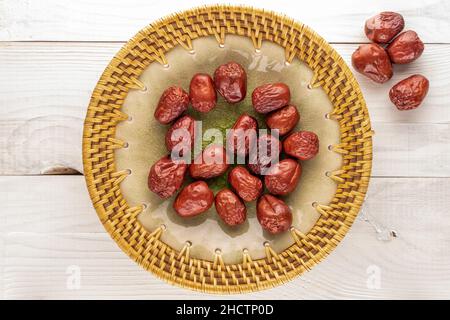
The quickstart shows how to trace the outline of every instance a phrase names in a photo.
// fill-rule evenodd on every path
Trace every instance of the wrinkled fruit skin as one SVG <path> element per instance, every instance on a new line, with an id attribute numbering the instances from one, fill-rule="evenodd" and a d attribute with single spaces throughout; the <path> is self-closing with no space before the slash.
<path id="1" fill-rule="evenodd" d="M 378 83 L 383 83 L 387 81 L 392 77 L 393 73 L 392 66 L 389 57 L 384 48 L 378 45 L 379 44 L 366 44 L 360 45 L 356 51 L 352 55 L 352 64 L 355 70 L 369 78 L 374 81 Z"/>
<path id="2" fill-rule="evenodd" d="M 226 162 L 226 152 L 222 145 L 213 144 L 205 148 L 202 153 L 197 156 L 194 160 L 194 162 L 190 165 L 189 170 L 191 176 L 196 179 L 201 178 L 206 179 L 216 177 L 222 175 L 227 170 L 229 166 Z"/>
<path id="3" fill-rule="evenodd" d="M 257 218 L 263 229 L 272 234 L 277 234 L 285 231 L 289 229 L 292 223 L 292 215 L 291 211 L 284 201 L 273 196 L 268 194 L 261 197 L 258 201 L 257 206 Z"/>
<path id="4" fill-rule="evenodd" d="M 178 195 L 173 205 L 173 207 L 179 216 L 184 217 L 192 217 L 200 214 L 208 210 L 212 205 L 214 201 L 214 196 L 213 192 L 209 189 L 208 185 L 203 181 L 197 181 L 190 184 L 183 189 Z"/>
<path id="5" fill-rule="evenodd" d="M 282 83 L 276 83 L 272 84 L 266 84 L 255 88 L 252 94 L 252 103 L 255 110 L 260 113 L 264 114 L 278 109 L 285 106 L 289 103 L 290 99 L 290 92 L 289 88 L 286 84 Z"/>
<path id="6" fill-rule="evenodd" d="M 266 122 L 267 126 L 271 129 L 278 129 L 280 136 L 284 135 L 293 129 L 297 124 L 300 119 L 300 116 L 296 107 L 292 105 L 287 106 L 282 108 L 271 113 L 266 116 Z"/>
<path id="7" fill-rule="evenodd" d="M 273 166 L 265 177 L 265 183 L 266 187 L 271 194 L 276 195 L 285 195 L 291 192 L 296 188 L 300 178 L 302 171 L 301 165 L 296 161 L 292 159 L 284 159 L 278 163 Z"/>
<path id="8" fill-rule="evenodd" d="M 256 119 L 252 117 L 245 113 L 243 113 L 236 121 L 232 128 L 234 131 L 229 136 L 227 140 L 234 143 L 234 152 L 239 155 L 244 156 L 248 154 L 251 143 L 256 143 L 256 137 L 258 129 L 258 123 Z M 242 139 L 244 139 L 243 142 L 245 143 L 241 143 Z M 243 130 L 240 132 L 235 130 Z M 254 131 L 247 131 L 252 130 Z"/>
<path id="9" fill-rule="evenodd" d="M 365 22 L 365 33 L 368 39 L 374 42 L 383 44 L 391 41 L 397 34 L 403 30 L 405 24 L 402 15 L 395 12 L 382 12 L 370 18 Z"/>
<path id="10" fill-rule="evenodd" d="M 250 151 L 249 158 L 248 166 L 252 172 L 259 175 L 264 174 L 271 167 L 271 162 L 275 163 L 278 162 L 280 154 L 282 149 L 282 145 L 280 141 L 272 135 L 268 134 L 264 134 L 259 137 L 257 141 L 257 148 Z M 261 151 L 262 155 L 259 155 L 259 148 L 267 143 L 267 152 L 265 153 L 263 148 Z"/>
<path id="11" fill-rule="evenodd" d="M 315 133 L 308 131 L 300 131 L 290 134 L 283 142 L 283 146 L 285 153 L 295 158 L 302 160 L 307 160 L 311 159 L 316 156 L 319 150 L 319 141 L 318 137 Z"/>
<path id="12" fill-rule="evenodd" d="M 171 160 L 168 156 L 165 156 L 159 160 L 151 167 L 148 178 L 148 186 L 151 191 L 157 194 L 160 198 L 165 199 L 173 195 L 181 186 L 188 166 L 183 162 L 175 162 Z"/>
<path id="13" fill-rule="evenodd" d="M 189 145 L 190 150 L 192 150 L 194 142 L 194 128 L 195 119 L 190 116 L 186 115 L 178 119 L 167 132 L 165 138 L 165 143 L 168 151 L 170 152 L 177 144 L 181 143 Z M 183 136 L 175 136 L 177 135 L 172 136 L 173 132 L 178 129 L 186 129 L 190 136 L 190 140 L 188 136 L 183 139 Z M 179 156 L 182 156 L 183 151 Z"/>
<path id="14" fill-rule="evenodd" d="M 235 62 L 230 62 L 220 66 L 215 70 L 214 77 L 214 81 L 215 87 L 219 93 L 227 102 L 232 103 L 236 103 L 241 101 L 245 98 L 247 89 L 247 76 L 245 71 L 242 66 Z"/>
<path id="15" fill-rule="evenodd" d="M 187 110 L 189 103 L 189 97 L 187 93 L 181 88 L 176 86 L 172 86 L 165 90 L 162 95 L 160 99 L 157 107 L 155 111 L 154 116 L 161 124 L 167 124 L 178 118 L 181 114 Z"/>
<path id="16" fill-rule="evenodd" d="M 263 189 L 262 181 L 258 177 L 251 175 L 249 171 L 245 167 L 241 166 L 237 166 L 231 170 L 228 176 L 228 180 L 229 182 L 236 192 L 243 200 L 247 202 L 256 200 L 261 194 Z"/>
<path id="17" fill-rule="evenodd" d="M 399 82 L 392 87 L 389 93 L 390 99 L 395 106 L 400 110 L 408 110 L 417 108 L 422 102 L 427 94 L 429 87 L 429 83 L 428 79 L 421 75 L 413 75 Z"/>
<path id="18" fill-rule="evenodd" d="M 200 112 L 208 112 L 214 108 L 216 104 L 217 100 L 217 96 L 212 78 L 207 74 L 195 74 L 191 80 L 190 84 L 190 88 L 189 97 L 191 102 L 192 108 Z"/>
<path id="19" fill-rule="evenodd" d="M 216 194 L 215 201 L 215 207 L 217 212 L 219 216 L 227 225 L 232 226 L 239 225 L 246 221 L 246 217 L 247 211 L 245 205 L 239 198 L 235 193 L 228 189 L 223 189 Z"/>
<path id="20" fill-rule="evenodd" d="M 396 64 L 406 64 L 411 62 L 415 60 L 420 57 L 424 50 L 424 44 L 418 36 L 416 32 L 412 31 L 405 31 L 395 38 L 387 48 L 387 51 L 392 62 Z"/>

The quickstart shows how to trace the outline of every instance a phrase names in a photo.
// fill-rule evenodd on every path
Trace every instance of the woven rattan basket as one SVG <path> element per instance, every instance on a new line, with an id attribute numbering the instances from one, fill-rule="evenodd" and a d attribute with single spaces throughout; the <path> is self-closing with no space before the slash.
<path id="1" fill-rule="evenodd" d="M 83 142 L 83 158 L 85 177 L 91 198 L 99 217 L 105 228 L 124 252 L 140 265 L 168 282 L 200 291 L 216 293 L 238 293 L 265 289 L 282 283 L 310 269 L 336 247 L 351 226 L 363 202 L 369 182 L 372 160 L 372 133 L 368 112 L 358 84 L 346 64 L 333 48 L 307 26 L 277 14 L 247 7 L 221 6 L 208 6 L 187 11 L 167 17 L 143 29 L 124 46 L 106 68 L 93 93 L 85 120 Z M 122 109 L 126 96 L 133 90 L 141 90 L 146 86 L 138 79 L 144 70 L 153 63 L 167 65 L 167 52 L 179 45 L 188 51 L 193 49 L 193 41 L 198 38 L 214 36 L 219 44 L 223 44 L 227 35 L 237 35 L 250 38 L 257 51 L 266 40 L 284 48 L 286 63 L 299 59 L 308 65 L 314 73 L 310 88 L 322 87 L 334 107 L 329 116 L 339 122 L 340 142 L 330 148 L 342 156 L 342 168 L 327 174 L 337 185 L 337 190 L 330 203 L 313 205 L 321 216 L 307 234 L 291 227 L 293 244 L 278 253 L 266 242 L 264 258 L 252 259 L 251 252 L 243 250 L 241 263 L 225 263 L 219 250 L 209 260 L 192 257 L 189 241 L 180 251 L 160 240 L 166 228 L 161 226 L 152 230 L 144 229 L 137 217 L 144 209 L 143 205 L 130 207 L 121 190 L 121 184 L 129 173 L 125 170 L 116 170 L 115 150 L 125 147 L 127 143 L 116 137 L 117 125 L 129 117 Z"/>

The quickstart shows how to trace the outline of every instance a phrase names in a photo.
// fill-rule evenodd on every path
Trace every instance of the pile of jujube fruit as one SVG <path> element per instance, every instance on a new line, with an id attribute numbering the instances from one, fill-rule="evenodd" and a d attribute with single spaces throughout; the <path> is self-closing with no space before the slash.
<path id="1" fill-rule="evenodd" d="M 265 122 L 271 133 L 246 136 L 243 144 L 233 144 L 234 150 L 227 150 L 224 146 L 214 143 L 209 145 L 189 164 L 184 161 L 172 161 L 170 153 L 175 146 L 185 141 L 172 134 L 177 129 L 184 128 L 191 134 L 190 151 L 194 143 L 194 117 L 185 114 L 189 105 L 198 112 L 207 113 L 216 107 L 218 93 L 230 104 L 241 102 L 247 95 L 247 75 L 242 66 L 235 62 L 230 62 L 216 68 L 213 78 L 207 74 L 195 74 L 190 82 L 189 93 L 177 86 L 169 87 L 163 92 L 154 114 L 156 120 L 165 125 L 171 124 L 164 139 L 169 155 L 165 155 L 151 167 L 148 178 L 148 188 L 164 200 L 181 190 L 173 203 L 173 207 L 178 215 L 185 218 L 196 216 L 206 212 L 214 203 L 218 215 L 226 225 L 235 226 L 244 223 L 247 217 L 246 203 L 256 201 L 257 218 L 263 229 L 272 234 L 280 233 L 289 229 L 292 223 L 292 213 L 290 208 L 280 197 L 288 194 L 296 188 L 302 173 L 302 167 L 299 161 L 313 158 L 319 151 L 319 139 L 315 133 L 307 131 L 293 131 L 300 118 L 297 108 L 290 103 L 290 89 L 285 83 L 272 83 L 259 86 L 252 92 L 252 104 L 255 111 L 265 116 Z M 246 113 L 242 113 L 230 129 L 259 130 L 258 120 Z M 221 176 L 228 174 L 228 186 L 214 194 L 207 183 L 208 179 Z M 238 165 L 231 167 L 226 161 L 227 151 L 244 157 L 246 165 Z M 268 150 L 264 156 L 250 150 L 251 145 L 256 146 L 256 150 L 264 144 Z M 187 173 L 195 181 L 182 188 Z M 212 157 L 222 159 L 221 163 L 212 163 L 204 160 Z M 232 131 L 226 140 L 239 138 Z M 282 141 L 272 134 L 272 130 L 277 130 Z M 277 162 L 273 159 L 282 159 Z"/>
<path id="2" fill-rule="evenodd" d="M 373 43 L 360 45 L 358 49 L 352 54 L 352 63 L 354 68 L 360 73 L 378 83 L 384 83 L 391 79 L 393 75 L 393 68 L 392 64 L 407 64 L 413 62 L 421 56 L 424 50 L 424 45 L 415 31 L 409 30 L 402 32 L 405 24 L 401 14 L 393 12 L 382 12 L 370 18 L 365 23 L 365 34 Z M 389 94 L 390 99 L 398 110 L 409 110 L 417 108 L 422 102 L 427 94 L 429 86 L 429 82 L 427 78 L 419 74 L 415 74 L 402 80 L 396 84 L 390 89 Z"/>

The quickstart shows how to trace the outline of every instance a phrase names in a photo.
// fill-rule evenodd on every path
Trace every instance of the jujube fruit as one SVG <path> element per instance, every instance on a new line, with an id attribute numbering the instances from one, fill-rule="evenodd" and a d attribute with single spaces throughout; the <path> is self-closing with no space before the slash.
<path id="1" fill-rule="evenodd" d="M 263 229 L 272 234 L 276 234 L 281 233 L 287 230 L 291 227 L 292 223 L 292 213 L 290 209 L 283 200 L 269 194 L 266 194 L 259 198 L 257 205 L 257 218 L 259 222 Z"/>
<path id="2" fill-rule="evenodd" d="M 383 83 L 389 80 L 393 75 L 392 65 L 388 55 L 384 48 L 377 44 L 372 43 L 370 44 L 364 44 L 360 45 L 356 51 L 352 55 L 352 64 L 355 70 L 369 78 L 374 81 L 378 83 Z"/>
<path id="3" fill-rule="evenodd" d="M 395 106 L 400 110 L 408 110 L 417 108 L 421 104 L 428 92 L 429 87 L 429 83 L 428 79 L 421 75 L 416 74 L 409 77 L 399 82 L 392 87 L 389 93 L 390 99 Z"/>
<path id="4" fill-rule="evenodd" d="M 319 140 L 318 136 L 314 133 L 309 131 L 299 131 L 291 133 L 289 136 L 287 136 L 283 142 L 283 147 L 286 154 L 298 159 L 303 160 L 307 160 L 311 159 L 316 156 L 319 150 Z"/>
<path id="5" fill-rule="evenodd" d="M 268 83 L 255 88 L 252 94 L 252 103 L 255 110 L 260 113 L 264 114 L 278 109 L 285 106 L 289 103 L 290 99 L 290 92 L 289 88 L 286 84 L 282 83 Z"/>
<path id="6" fill-rule="evenodd" d="M 244 203 L 240 200 L 238 196 L 229 189 L 226 188 L 218 192 L 215 197 L 215 207 L 217 212 L 219 216 L 227 225 L 232 226 L 238 225 L 243 223 L 246 219 L 247 210 Z"/>
<path id="7" fill-rule="evenodd" d="M 231 185 L 236 192 L 243 200 L 248 202 L 256 200 L 261 194 L 263 189 L 262 181 L 257 177 L 252 175 L 245 167 L 241 166 L 237 166 L 231 170 L 228 176 L 228 180 Z"/>
<path id="8" fill-rule="evenodd" d="M 148 177 L 148 186 L 151 191 L 157 194 L 160 198 L 165 199 L 173 195 L 182 185 L 187 168 L 188 167 L 186 163 L 182 161 L 172 161 L 169 156 L 164 156 L 155 163 L 151 168 Z"/>
<path id="9" fill-rule="evenodd" d="M 177 118 L 183 113 L 187 110 L 189 103 L 189 96 L 181 87 L 173 86 L 165 90 L 161 96 L 154 114 L 154 117 L 162 124 L 167 124 L 171 122 Z"/>
<path id="10" fill-rule="evenodd" d="M 232 103 L 236 103 L 241 101 L 245 98 L 247 89 L 247 76 L 245 71 L 242 66 L 235 62 L 229 62 L 218 67 L 215 71 L 214 76 L 214 80 L 215 88 L 219 93 L 227 102 Z"/>
<path id="11" fill-rule="evenodd" d="M 266 188 L 271 194 L 276 195 L 286 195 L 294 190 L 297 186 L 302 172 L 302 168 L 300 164 L 296 161 L 292 159 L 285 159 L 272 166 L 264 178 Z"/>
<path id="12" fill-rule="evenodd" d="M 189 96 L 192 108 L 200 112 L 208 112 L 213 109 L 216 105 L 217 97 L 212 78 L 207 74 L 198 73 L 193 76 L 190 83 L 190 89 Z"/>
<path id="13" fill-rule="evenodd" d="M 173 204 L 173 207 L 179 216 L 184 217 L 191 217 L 196 216 L 208 210 L 212 205 L 214 201 L 214 196 L 213 192 L 209 189 L 208 185 L 203 181 L 197 181 L 188 185 L 180 191 Z"/>

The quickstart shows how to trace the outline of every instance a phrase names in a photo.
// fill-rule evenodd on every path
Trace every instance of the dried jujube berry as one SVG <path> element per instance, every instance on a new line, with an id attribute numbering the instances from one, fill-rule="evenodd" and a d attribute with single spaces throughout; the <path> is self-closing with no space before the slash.
<path id="1" fill-rule="evenodd" d="M 283 142 L 283 148 L 286 154 L 298 159 L 303 160 L 307 160 L 311 159 L 316 156 L 319 150 L 319 141 L 318 137 L 315 133 L 308 131 L 298 131 L 290 134 Z"/>
<path id="2" fill-rule="evenodd" d="M 252 94 L 252 103 L 254 108 L 257 112 L 265 114 L 278 109 L 285 106 L 289 103 L 290 99 L 290 92 L 289 88 L 286 84 L 282 83 L 268 83 L 255 88 Z"/>
<path id="3" fill-rule="evenodd" d="M 266 188 L 271 194 L 276 195 L 285 195 L 291 192 L 296 188 L 298 183 L 301 176 L 302 170 L 301 165 L 296 161 L 292 159 L 285 159 L 272 166 L 264 178 Z"/>
<path id="4" fill-rule="evenodd" d="M 243 200 L 248 202 L 256 200 L 261 194 L 263 189 L 262 181 L 257 177 L 252 175 L 245 167 L 241 166 L 237 166 L 231 170 L 228 176 L 228 180 L 231 185 L 236 192 Z"/>
<path id="5" fill-rule="evenodd" d="M 428 92 L 429 87 L 429 83 L 428 79 L 421 75 L 416 74 L 409 77 L 399 82 L 392 87 L 389 93 L 390 99 L 395 106 L 400 110 L 408 110 L 417 108 L 421 104 Z"/>
<path id="6" fill-rule="evenodd" d="M 252 172 L 259 175 L 264 173 L 270 168 L 271 164 L 278 162 L 282 148 L 282 144 L 277 138 L 272 135 L 268 134 L 262 134 L 257 140 L 257 145 L 255 149 L 250 151 L 248 162 L 248 166 Z"/>
<path id="7" fill-rule="evenodd" d="M 198 73 L 193 76 L 190 83 L 190 89 L 189 96 L 192 108 L 200 112 L 208 112 L 216 106 L 217 98 L 216 92 L 212 78 L 208 74 Z"/>
<path id="8" fill-rule="evenodd" d="M 173 207 L 179 216 L 184 217 L 192 217 L 200 214 L 208 210 L 212 205 L 214 201 L 214 196 L 213 192 L 209 189 L 208 185 L 203 181 L 197 181 L 188 185 L 180 191 L 173 204 Z"/>
<path id="9" fill-rule="evenodd" d="M 387 52 L 391 61 L 396 64 L 406 64 L 411 62 L 415 60 L 420 57 L 424 50 L 424 44 L 418 36 L 416 32 L 410 30 L 403 32 L 394 39 L 387 48 Z"/>
<path id="10" fill-rule="evenodd" d="M 215 197 L 215 207 L 218 214 L 221 219 L 228 225 L 233 226 L 241 224 L 246 221 L 246 217 L 247 211 L 244 203 L 240 200 L 238 196 L 229 189 L 225 188 L 217 193 Z"/>
<path id="11" fill-rule="evenodd" d="M 405 24 L 403 17 L 399 13 L 393 12 L 382 12 L 366 20 L 365 25 L 365 33 L 368 38 L 372 41 L 378 43 L 387 43 L 391 41 L 397 34 L 403 30 Z"/>
<path id="12" fill-rule="evenodd" d="M 162 124 L 167 124 L 171 122 L 177 118 L 183 113 L 187 110 L 189 103 L 189 96 L 181 87 L 173 86 L 165 90 L 161 96 L 154 114 L 154 117 Z"/>
<path id="13" fill-rule="evenodd" d="M 257 136 L 258 124 L 257 120 L 246 113 L 243 113 L 237 120 L 231 129 L 232 129 L 231 133 L 227 136 L 227 141 L 233 142 L 234 150 L 228 149 L 241 156 L 247 155 L 250 147 L 252 143 L 256 143 Z"/>
<path id="14" fill-rule="evenodd" d="M 218 67 L 215 71 L 214 76 L 214 80 L 215 88 L 219 93 L 227 102 L 232 103 L 236 103 L 241 101 L 245 98 L 247 89 L 247 76 L 245 71 L 243 67 L 239 64 L 235 62 L 229 62 Z"/>
<path id="15" fill-rule="evenodd" d="M 187 145 L 191 151 L 194 143 L 194 128 L 195 119 L 188 115 L 185 115 L 177 120 L 171 127 L 167 132 L 165 138 L 165 143 L 167 148 L 169 152 L 176 146 L 180 143 L 183 145 L 178 147 L 178 150 L 182 150 L 182 146 Z M 180 156 L 182 156 L 184 152 L 180 152 Z M 179 129 L 186 129 L 182 130 Z"/>
<path id="16" fill-rule="evenodd" d="M 267 126 L 271 129 L 277 129 L 280 136 L 284 135 L 293 129 L 297 124 L 300 119 L 300 116 L 297 109 L 294 105 L 289 105 L 277 110 L 270 113 L 266 116 L 266 122 Z"/>
<path id="17" fill-rule="evenodd" d="M 292 214 L 290 209 L 283 200 L 269 194 L 266 194 L 259 198 L 257 205 L 257 218 L 263 229 L 272 234 L 277 234 L 285 231 L 289 229 L 292 224 Z"/>
<path id="18" fill-rule="evenodd" d="M 378 83 L 383 83 L 387 81 L 392 77 L 393 73 L 392 66 L 389 57 L 384 48 L 377 44 L 372 43 L 370 44 L 366 44 L 360 45 L 356 51 L 352 55 L 352 64 L 355 70 L 369 78 L 374 81 Z"/>
<path id="19" fill-rule="evenodd" d="M 148 186 L 151 191 L 157 194 L 160 198 L 165 199 L 173 195 L 181 186 L 188 166 L 185 162 L 179 161 L 172 161 L 169 156 L 165 156 L 159 160 L 151 167 L 148 178 Z"/>
<path id="20" fill-rule="evenodd" d="M 193 163 L 189 167 L 189 171 L 191 176 L 196 179 L 200 178 L 205 179 L 216 177 L 222 175 L 228 169 L 229 165 L 226 160 L 226 152 L 223 146 L 217 144 L 213 144 L 206 147 L 201 154 L 200 154 L 195 158 Z"/>

